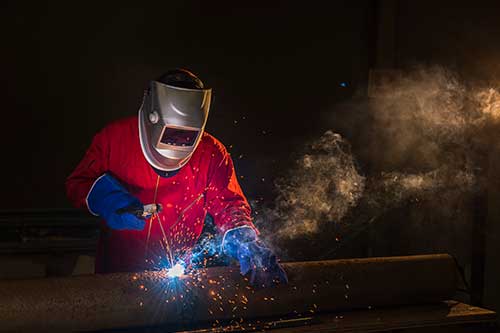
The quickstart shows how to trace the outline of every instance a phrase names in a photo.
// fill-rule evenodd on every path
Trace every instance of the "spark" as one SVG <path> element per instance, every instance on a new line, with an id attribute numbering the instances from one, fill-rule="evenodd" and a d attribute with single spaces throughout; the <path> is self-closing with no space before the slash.
<path id="1" fill-rule="evenodd" d="M 167 270 L 167 276 L 171 278 L 176 278 L 181 276 L 184 275 L 185 269 L 185 268 L 181 263 L 177 263 L 171 268 Z"/>

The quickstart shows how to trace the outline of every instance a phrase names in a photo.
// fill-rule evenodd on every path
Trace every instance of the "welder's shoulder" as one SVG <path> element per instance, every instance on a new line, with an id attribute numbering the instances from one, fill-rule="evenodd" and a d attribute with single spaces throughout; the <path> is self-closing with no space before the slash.
<path id="1" fill-rule="evenodd" d="M 97 133 L 97 135 L 105 138 L 106 140 L 111 141 L 115 139 L 122 140 L 127 137 L 136 136 L 138 135 L 138 116 L 132 116 L 113 121 L 108 124 Z"/>
<path id="2" fill-rule="evenodd" d="M 130 142 L 137 141 L 138 139 L 138 117 L 128 117 L 122 119 L 116 120 L 110 123 L 97 132 L 94 136 L 92 142 L 93 145 L 102 146 L 112 147 L 121 146 Z"/>
<path id="3" fill-rule="evenodd" d="M 132 116 L 124 118 L 123 118 L 113 121 L 107 125 L 104 129 L 105 130 L 109 132 L 121 132 L 125 131 L 127 132 L 134 131 L 138 131 L 138 117 L 136 116 Z"/>
<path id="4" fill-rule="evenodd" d="M 226 148 L 222 143 L 221 141 L 220 141 L 212 135 L 206 132 L 204 132 L 200 143 L 207 152 L 221 154 L 224 156 L 228 153 Z"/>

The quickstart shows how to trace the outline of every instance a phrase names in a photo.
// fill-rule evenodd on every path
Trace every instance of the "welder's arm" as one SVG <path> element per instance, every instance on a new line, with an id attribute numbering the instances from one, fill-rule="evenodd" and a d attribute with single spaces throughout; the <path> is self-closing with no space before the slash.
<path id="1" fill-rule="evenodd" d="M 142 230 L 146 222 L 129 211 L 135 209 L 140 209 L 144 206 L 138 199 L 133 196 L 112 176 L 106 173 L 96 180 L 88 194 L 87 199 L 87 204 L 90 212 L 96 215 L 103 217 L 109 227 L 118 230 L 126 229 L 133 230 Z"/>
<path id="2" fill-rule="evenodd" d="M 207 210 L 213 217 L 218 230 L 223 237 L 222 248 L 225 253 L 239 261 L 242 275 L 249 274 L 250 282 L 256 286 L 269 286 L 276 282 L 287 283 L 286 274 L 280 266 L 275 255 L 258 238 L 258 231 L 253 224 L 251 218 L 251 209 L 245 197 L 237 180 L 233 164 L 230 156 L 221 144 L 213 154 L 209 172 L 210 176 L 207 188 Z"/>
<path id="3" fill-rule="evenodd" d="M 86 198 L 96 179 L 103 175 L 109 168 L 108 164 L 110 151 L 109 146 L 109 141 L 106 128 L 95 135 L 90 146 L 87 150 L 83 158 L 75 169 L 66 180 L 66 190 L 67 196 L 73 205 L 78 208 L 87 209 Z"/>
<path id="4" fill-rule="evenodd" d="M 219 142 L 214 148 L 209 166 L 206 193 L 206 207 L 209 214 L 214 218 L 214 222 L 220 234 L 223 235 L 226 231 L 242 225 L 248 226 L 252 228 L 258 233 L 252 222 L 251 215 L 251 208 L 245 197 L 237 180 L 232 160 L 230 156 L 222 145 Z"/>
<path id="5" fill-rule="evenodd" d="M 131 214 L 125 213 L 120 214 L 116 211 L 123 208 L 136 207 L 142 207 L 141 203 L 127 192 L 123 186 L 110 175 L 105 173 L 108 168 L 109 152 L 109 142 L 106 127 L 95 136 L 84 157 L 72 174 L 66 179 L 66 189 L 68 197 L 73 204 L 79 208 L 86 208 L 95 215 L 101 216 L 112 229 L 142 229 L 144 226 L 144 221 Z"/>

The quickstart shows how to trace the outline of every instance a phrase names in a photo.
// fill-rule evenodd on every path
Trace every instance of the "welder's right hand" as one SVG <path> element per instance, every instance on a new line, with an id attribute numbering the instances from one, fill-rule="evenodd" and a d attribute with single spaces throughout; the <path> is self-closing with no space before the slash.
<path id="1" fill-rule="evenodd" d="M 127 212 L 121 213 L 119 211 L 124 209 L 135 208 L 142 208 L 143 204 L 138 199 L 133 196 L 111 175 L 106 173 L 97 179 L 94 183 L 87 197 L 87 205 L 91 213 L 103 218 L 111 229 L 120 230 L 128 229 L 131 230 L 142 230 L 145 225 L 145 221 L 139 218 L 135 215 Z"/>

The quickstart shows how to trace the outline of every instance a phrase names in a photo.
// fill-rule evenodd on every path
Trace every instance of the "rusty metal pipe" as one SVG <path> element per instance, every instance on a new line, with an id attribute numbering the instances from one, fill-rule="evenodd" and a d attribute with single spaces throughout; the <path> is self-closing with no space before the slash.
<path id="1" fill-rule="evenodd" d="M 456 285 L 455 262 L 448 254 L 402 257 L 375 258 L 289 263 L 283 264 L 291 283 L 270 289 L 254 289 L 249 287 L 236 268 L 221 267 L 205 269 L 177 279 L 167 278 L 164 271 L 83 276 L 79 277 L 0 281 L 0 331 L 91 330 L 159 325 L 171 325 L 189 327 L 196 323 L 230 320 L 240 321 L 246 319 L 323 311 L 333 311 L 360 308 L 442 301 L 453 296 Z"/>

